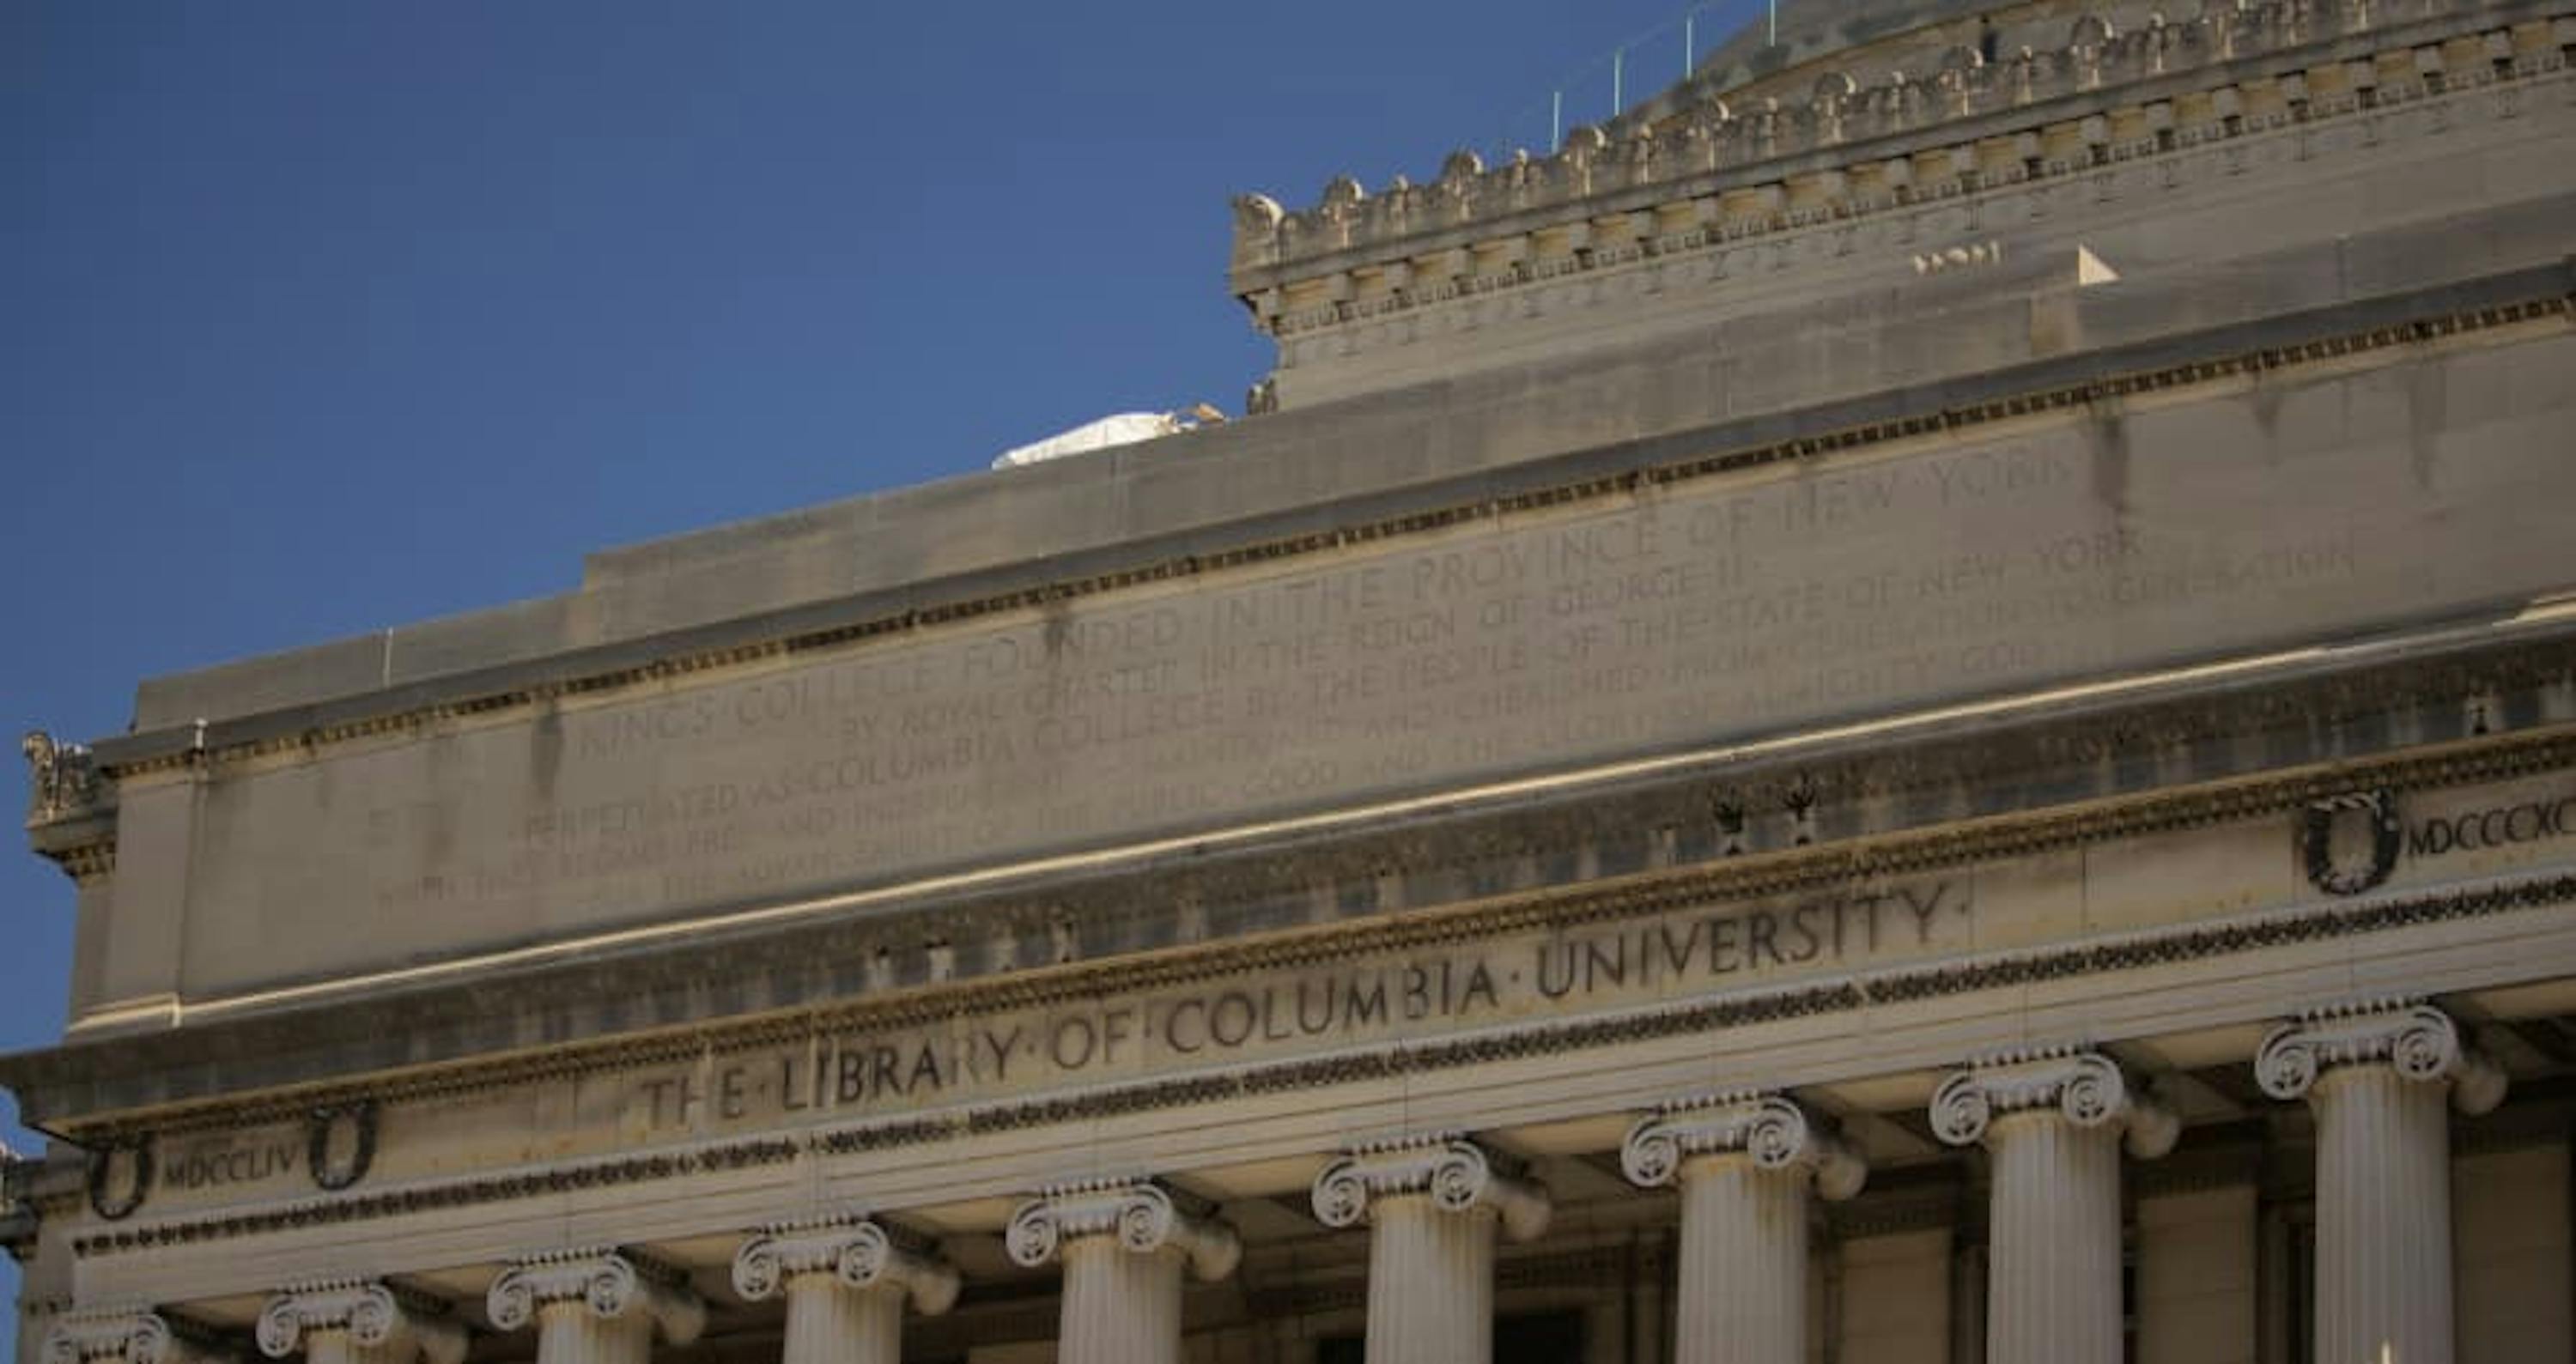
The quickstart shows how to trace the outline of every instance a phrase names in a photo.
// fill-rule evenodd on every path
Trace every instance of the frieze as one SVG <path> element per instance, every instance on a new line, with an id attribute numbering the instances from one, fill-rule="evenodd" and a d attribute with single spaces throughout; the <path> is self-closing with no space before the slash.
<path id="1" fill-rule="evenodd" d="M 1164 990 L 1263 971 L 1301 969 L 1382 952 L 1419 952 L 1531 929 L 1577 933 L 1596 923 L 1686 911 L 1694 906 L 1758 895 L 1799 895 L 1890 875 L 1938 873 L 1988 860 L 2280 814 L 2354 789 L 2552 771 L 2576 761 L 2576 742 L 2546 732 L 2484 741 L 2473 749 L 2351 767 L 2067 816 L 1989 822 L 1976 829 L 1881 841 L 1865 850 L 1829 846 L 1778 857 L 1747 857 L 1683 873 L 1651 874 L 1575 891 L 1523 896 L 1480 907 L 1377 921 L 1268 943 L 1225 944 L 1138 962 L 1093 962 L 1054 971 L 969 982 L 895 1001 L 808 1011 L 681 1036 L 558 1049 L 542 1057 L 322 1094 L 318 1102 L 392 1101 L 468 1094 L 546 1077 L 570 1078 L 645 1065 L 693 1065 L 702 1054 L 754 1051 L 820 1033 L 897 1031 L 959 1016 L 960 998 L 987 1012 L 1084 1000 L 1112 990 Z M 305 1107 L 256 1102 L 205 1107 L 164 1117 L 152 1129 L 164 1136 L 308 1113 Z M 2469 793 L 2435 797 L 2409 796 L 2421 812 L 2483 808 L 2499 797 Z M 2539 799 L 2568 779 L 2545 775 L 2502 790 L 2517 804 Z M 711 1091 L 682 1092 L 676 1077 L 661 1095 L 667 1105 L 705 1106 Z M 129 1126 L 103 1125 L 79 1129 L 92 1142 L 112 1141 Z M 1482 1005 L 1484 991 L 1453 980 L 1454 998 Z M 2438 858 L 2404 879 L 2443 875 Z M 1229 1005 L 1228 1033 L 1242 1025 L 1239 1005 Z M 2463 865 L 2474 870 L 2510 865 L 2483 858 Z M 2023 972 L 2027 966 L 2007 964 L 1977 969 Z M 953 1074 L 963 1060 L 933 1066 Z"/>
<path id="2" fill-rule="evenodd" d="M 1100 1119 L 1545 1054 L 1596 1048 L 2032 983 L 2209 959 L 2387 930 L 2576 904 L 2576 875 L 2561 874 L 2420 894 L 2331 901 L 2263 918 L 2013 955 L 2001 960 L 1896 970 L 1864 980 L 1847 979 L 1398 1048 L 1384 1048 L 977 1107 L 888 1122 L 871 1122 L 792 1134 L 689 1144 L 643 1154 L 402 1187 L 76 1234 L 70 1239 L 75 1255 L 86 1257 L 536 1197 L 570 1190 L 667 1181 L 697 1173 L 783 1164 L 813 1153 L 843 1154 L 924 1144 L 974 1134 Z"/>
<path id="3" fill-rule="evenodd" d="M 1876 883 L 1748 904 L 1676 906 L 1655 917 L 1615 924 L 1533 931 L 1393 955 L 1278 965 L 1265 974 L 1105 998 L 1081 1005 L 951 1013 L 934 1024 L 815 1035 L 763 1049 L 712 1050 L 682 1064 L 628 1072 L 625 1129 L 644 1139 L 950 1104 L 998 1092 L 1072 1085 L 1238 1062 L 1291 1052 L 1426 1039 L 1447 1031 L 1772 983 L 1804 975 L 1859 970 L 1906 958 L 1968 951 L 1982 915 L 1972 877 L 1954 875 Z"/>

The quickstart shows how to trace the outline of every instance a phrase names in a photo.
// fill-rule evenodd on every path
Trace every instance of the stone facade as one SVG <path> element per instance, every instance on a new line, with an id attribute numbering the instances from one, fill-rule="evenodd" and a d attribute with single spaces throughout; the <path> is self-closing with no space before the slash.
<path id="1" fill-rule="evenodd" d="M 29 735 L 31 844 L 74 882 L 73 1016 L 60 1045 L 0 1060 L 47 1153 L 5 1166 L 0 1236 L 26 1268 L 19 1358 L 599 1361 L 1829 1361 L 1840 1364 L 2566 1360 L 2576 1263 L 2568 1170 L 2576 1090 L 2576 495 L 2563 453 L 2576 397 L 2576 12 L 2527 2 L 2213 6 L 2194 17 L 2041 0 L 2006 9 L 1870 4 L 1713 57 L 1691 81 L 1548 155 L 1369 193 L 1339 180 L 1309 209 L 1239 201 L 1232 284 L 1281 347 L 1272 412 L 1216 429 L 601 554 L 569 595 L 144 683 L 132 732 L 84 746 Z"/>

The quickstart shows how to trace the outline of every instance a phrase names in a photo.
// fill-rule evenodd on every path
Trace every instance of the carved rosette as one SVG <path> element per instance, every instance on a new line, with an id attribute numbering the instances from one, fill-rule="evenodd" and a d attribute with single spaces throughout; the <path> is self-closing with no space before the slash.
<path id="1" fill-rule="evenodd" d="M 2394 999 L 2313 1010 L 2270 1031 L 2257 1051 L 2254 1070 L 2264 1092 L 2284 1101 L 2308 1096 L 2322 1073 L 2344 1066 L 2387 1065 L 2410 1081 L 2450 1084 L 2453 1106 L 2472 1116 L 2493 1109 L 2502 1099 L 2508 1082 L 2503 1070 L 2463 1041 L 2456 1023 L 2444 1011 L 2419 1001 Z"/>
<path id="2" fill-rule="evenodd" d="M 307 1337 L 329 1332 L 345 1332 L 352 1344 L 394 1360 L 422 1359 L 432 1364 L 462 1364 L 469 1343 L 464 1329 L 429 1302 L 371 1280 L 338 1280 L 290 1287 L 271 1299 L 257 1321 L 256 1336 L 260 1350 L 271 1358 L 283 1358 L 304 1347 Z"/>
<path id="3" fill-rule="evenodd" d="M 1373 1202 L 1384 1198 L 1427 1194 L 1435 1206 L 1455 1214 L 1492 1209 L 1513 1241 L 1529 1241 L 1545 1231 L 1553 1207 L 1544 1187 L 1496 1169 L 1493 1158 L 1478 1145 L 1453 1135 L 1445 1134 L 1419 1139 L 1366 1145 L 1331 1163 L 1314 1179 L 1310 1202 L 1317 1218 L 1329 1227 L 1344 1228 L 1361 1222 Z"/>
<path id="4" fill-rule="evenodd" d="M 1147 1255 L 1171 1246 L 1184 1254 L 1200 1279 L 1215 1280 L 1230 1274 L 1241 1256 L 1240 1242 L 1230 1227 L 1201 1210 L 1183 1209 L 1170 1191 L 1152 1181 L 1106 1180 L 1050 1186 L 1015 1212 L 1005 1232 L 1005 1248 L 1016 1263 L 1035 1268 L 1057 1255 L 1065 1243 L 1081 1238 L 1113 1236 L 1124 1250 Z"/>
<path id="5" fill-rule="evenodd" d="M 2077 1127 L 2090 1128 L 2116 1123 L 2124 1128 L 2127 1148 L 2137 1159 L 2155 1159 L 2170 1150 L 2180 1132 L 2179 1118 L 2161 1103 L 2134 1092 L 2118 1065 L 2100 1053 L 2070 1048 L 2037 1048 L 2003 1053 L 1980 1060 L 1944 1081 L 1931 1100 L 1929 1115 L 1935 1134 L 1952 1145 L 1969 1145 L 1985 1138 L 1993 1121 L 2018 1113 L 2050 1111 Z"/>
<path id="6" fill-rule="evenodd" d="M 524 1259 L 493 1282 L 487 1294 L 487 1313 L 495 1328 L 514 1331 L 535 1323 L 542 1309 L 562 1304 L 580 1304 L 599 1319 L 614 1320 L 638 1311 L 648 1314 L 670 1344 L 692 1343 L 704 1327 L 705 1306 L 678 1272 L 633 1252 L 591 1247 Z"/>
<path id="7" fill-rule="evenodd" d="M 952 1267 L 919 1249 L 896 1244 L 895 1236 L 875 1221 L 774 1224 L 744 1242 L 732 1260 L 732 1282 L 745 1300 L 764 1300 L 798 1280 L 820 1276 L 853 1290 L 885 1286 L 904 1292 L 916 1310 L 929 1316 L 944 1313 L 952 1306 L 960 1290 L 960 1278 Z"/>
<path id="8" fill-rule="evenodd" d="M 1818 1193 L 1832 1202 L 1847 1199 L 1859 1192 L 1866 1178 L 1866 1164 L 1840 1140 L 1817 1130 L 1801 1106 L 1777 1094 L 1737 1093 L 1670 1103 L 1632 1127 L 1621 1148 L 1622 1169 L 1633 1183 L 1650 1188 L 1671 1183 L 1691 1157 L 1743 1154 L 1761 1169 L 1812 1171 Z"/>
<path id="9" fill-rule="evenodd" d="M 120 1364 L 215 1364 L 233 1359 L 229 1353 L 175 1327 L 172 1320 L 151 1309 L 79 1311 L 65 1315 L 49 1330 L 42 1350 L 46 1364 L 91 1364 L 98 1361 L 116 1361 Z"/>

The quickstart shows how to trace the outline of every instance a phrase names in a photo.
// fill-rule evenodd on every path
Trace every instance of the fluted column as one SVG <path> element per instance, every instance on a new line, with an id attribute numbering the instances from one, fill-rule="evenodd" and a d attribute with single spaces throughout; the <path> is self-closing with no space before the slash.
<path id="1" fill-rule="evenodd" d="M 2503 1099 L 2503 1071 L 2463 1045 L 2455 1022 L 2437 1008 L 2409 1001 L 2386 1001 L 2310 1013 L 2269 1033 L 2256 1056 L 2257 1080 L 2276 1099 L 2306 1098 L 2316 1116 L 2316 1364 L 2449 1364 L 2453 1357 L 2454 1325 L 2447 1100 L 2467 1114 L 2484 1113 Z"/>
<path id="2" fill-rule="evenodd" d="M 495 1327 L 508 1332 L 534 1324 L 539 1331 L 538 1364 L 647 1364 L 656 1330 L 672 1345 L 694 1342 L 704 1324 L 704 1305 L 676 1270 L 630 1251 L 594 1248 L 554 1253 L 524 1260 L 494 1281 L 487 1295 L 487 1314 Z"/>
<path id="3" fill-rule="evenodd" d="M 1016 1211 L 1006 1231 L 1005 1247 L 1015 1262 L 1031 1268 L 1061 1257 L 1064 1268 L 1057 1364 L 1178 1364 L 1181 1359 L 1181 1292 L 1183 1266 L 1210 1281 L 1231 1273 L 1240 1257 L 1240 1244 L 1231 1229 L 1199 1207 L 1184 1208 L 1174 1193 L 1151 1182 L 1101 1181 L 1051 1187 Z"/>
<path id="4" fill-rule="evenodd" d="M 2123 1133 L 2129 1153 L 2143 1159 L 2164 1155 L 2180 1133 L 2172 1112 L 2134 1092 L 2116 1064 L 2095 1052 L 2042 1048 L 1999 1055 L 1952 1075 L 1936 1091 L 1929 1115 L 1939 1137 L 1957 1146 L 1983 1141 L 1991 1154 L 1991 1196 L 1987 1327 L 1989 1364 L 2121 1364 L 2122 1337 L 2120 1162 Z"/>
<path id="5" fill-rule="evenodd" d="M 468 1340 L 463 1327 L 447 1315 L 442 1305 L 372 1280 L 337 1280 L 290 1287 L 268 1302 L 257 1323 L 256 1336 L 261 1352 L 272 1358 L 284 1358 L 301 1350 L 312 1364 L 462 1364 Z"/>
<path id="6" fill-rule="evenodd" d="M 1518 1241 L 1543 1233 L 1552 1209 L 1544 1188 L 1495 1169 L 1493 1157 L 1473 1143 L 1445 1135 L 1360 1148 L 1323 1169 L 1313 1185 L 1311 1200 L 1316 1216 L 1329 1227 L 1349 1227 L 1366 1217 L 1372 1228 L 1365 1354 L 1370 1364 L 1486 1364 L 1492 1357 L 1493 1267 L 1497 1226 Z"/>
<path id="7" fill-rule="evenodd" d="M 1800 1106 L 1775 1094 L 1736 1094 L 1673 1104 L 1634 1125 L 1622 1146 L 1622 1166 L 1630 1181 L 1649 1188 L 1679 1182 L 1682 1200 L 1675 1364 L 1802 1364 L 1806 1360 L 1810 1187 L 1831 1201 L 1857 1194 L 1867 1167 L 1837 1139 L 1817 1130 Z"/>
<path id="8" fill-rule="evenodd" d="M 900 1244 L 898 1235 L 872 1220 L 773 1225 L 743 1243 L 734 1257 L 731 1279 L 744 1299 L 756 1301 L 784 1292 L 787 1302 L 783 1364 L 899 1364 L 905 1300 L 926 1315 L 944 1313 L 960 1291 L 957 1273 L 919 1244 Z"/>
<path id="9" fill-rule="evenodd" d="M 153 1309 L 73 1310 L 50 1328 L 43 1347 L 46 1364 L 231 1364 L 233 1354 Z"/>

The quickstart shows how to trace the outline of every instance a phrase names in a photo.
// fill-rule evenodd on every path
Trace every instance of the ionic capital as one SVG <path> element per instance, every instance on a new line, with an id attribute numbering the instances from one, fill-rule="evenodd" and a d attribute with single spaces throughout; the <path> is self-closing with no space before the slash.
<path id="1" fill-rule="evenodd" d="M 2118 1124 L 2124 1129 L 2127 1150 L 2138 1159 L 2152 1159 L 2169 1152 L 2180 1132 L 2179 1118 L 2160 1102 L 2134 1091 L 2118 1064 L 2095 1051 L 2055 1047 L 2014 1050 L 1983 1058 L 1947 1078 L 1935 1092 L 1929 1108 L 1930 1125 L 1942 1140 L 1954 1145 L 1970 1145 L 1985 1138 L 1994 1119 L 2042 1110 L 2080 1128 Z"/>
<path id="2" fill-rule="evenodd" d="M 618 1320 L 632 1313 L 645 1313 L 670 1344 L 683 1345 L 695 1340 L 705 1324 L 705 1306 L 678 1271 L 630 1251 L 593 1247 L 526 1258 L 495 1280 L 487 1293 L 487 1313 L 495 1328 L 514 1331 L 535 1322 L 542 1308 L 576 1303 L 601 1320 Z"/>
<path id="3" fill-rule="evenodd" d="M 263 1354 L 282 1359 L 303 1347 L 308 1336 L 329 1332 L 344 1332 L 352 1344 L 402 1362 L 420 1358 L 432 1364 L 462 1364 L 468 1345 L 466 1331 L 434 1302 L 376 1281 L 339 1280 L 292 1286 L 270 1300 L 257 1321 L 256 1338 Z"/>
<path id="4" fill-rule="evenodd" d="M 63 1316 L 48 1332 L 42 1349 L 46 1364 L 201 1364 L 229 1364 L 232 1354 L 152 1309 L 77 1310 Z"/>
<path id="5" fill-rule="evenodd" d="M 1543 1233 L 1551 1216 L 1551 1202 L 1543 1186 L 1496 1169 L 1493 1159 L 1481 1146 L 1453 1135 L 1443 1135 L 1362 1146 L 1328 1165 L 1314 1180 L 1310 1199 L 1317 1218 L 1330 1228 L 1350 1227 L 1364 1218 L 1374 1200 L 1397 1196 L 1427 1194 L 1435 1207 L 1456 1214 L 1491 1208 L 1513 1240 L 1526 1241 Z"/>
<path id="6" fill-rule="evenodd" d="M 2323 1073 L 2341 1067 L 2386 1065 L 2410 1081 L 2450 1084 L 2454 1106 L 2471 1115 L 2488 1111 L 2501 1101 L 2508 1082 L 2503 1070 L 2464 1042 L 2456 1022 L 2440 1009 L 2417 1001 L 2394 999 L 2311 1010 L 2269 1032 L 2254 1058 L 2257 1080 L 2266 1093 L 2284 1101 L 2306 1096 Z"/>
<path id="7" fill-rule="evenodd" d="M 1005 1247 L 1015 1263 L 1034 1268 L 1054 1257 L 1064 1243 L 1087 1237 L 1114 1237 L 1123 1250 L 1150 1254 L 1168 1246 L 1183 1253 L 1200 1279 L 1215 1280 L 1230 1274 L 1240 1258 L 1241 1245 L 1232 1229 L 1203 1209 L 1184 1209 L 1171 1191 L 1152 1181 L 1108 1180 L 1049 1186 L 1013 1214 L 1005 1234 Z"/>
<path id="8" fill-rule="evenodd" d="M 898 1236 L 873 1220 L 774 1224 L 743 1242 L 732 1262 L 732 1281 L 737 1291 L 747 1300 L 767 1299 L 789 1283 L 812 1276 L 823 1276 L 852 1290 L 885 1286 L 904 1292 L 916 1310 L 930 1316 L 946 1312 L 954 1303 L 961 1285 L 956 1271 L 922 1246 L 898 1244 Z"/>
<path id="9" fill-rule="evenodd" d="M 1669 1103 L 1632 1127 L 1621 1147 L 1622 1169 L 1633 1183 L 1649 1188 L 1673 1182 L 1692 1157 L 1742 1154 L 1763 1170 L 1812 1172 L 1819 1195 L 1836 1202 L 1857 1194 L 1866 1178 L 1866 1164 L 1840 1140 L 1817 1129 L 1802 1107 L 1777 1093 L 1734 1093 Z"/>

